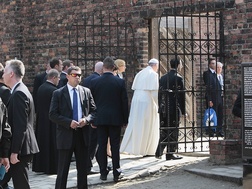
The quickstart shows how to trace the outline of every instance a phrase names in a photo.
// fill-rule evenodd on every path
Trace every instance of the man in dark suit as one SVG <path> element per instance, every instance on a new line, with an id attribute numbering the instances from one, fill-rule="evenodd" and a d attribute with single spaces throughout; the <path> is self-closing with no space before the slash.
<path id="1" fill-rule="evenodd" d="M 182 76 L 177 72 L 180 72 L 183 66 L 181 60 L 177 57 L 170 60 L 170 64 L 171 68 L 169 72 L 160 78 L 159 85 L 159 105 L 160 123 L 160 127 L 167 127 L 167 130 L 161 130 L 160 135 L 160 141 L 155 154 L 155 158 L 161 158 L 164 148 L 167 146 L 166 160 L 177 159 L 183 158 L 174 154 L 177 149 L 179 121 L 181 116 L 185 114 L 185 93 L 183 92 L 184 88 L 184 81 Z M 168 145 L 161 145 L 160 142 L 168 142 Z"/>
<path id="2" fill-rule="evenodd" d="M 89 76 L 85 78 L 83 78 L 80 84 L 83 86 L 88 87 L 86 88 L 90 88 L 91 80 L 98 77 L 102 75 L 103 71 L 103 62 L 97 62 L 95 65 L 94 72 Z"/>
<path id="3" fill-rule="evenodd" d="M 0 161 L 4 166 L 6 171 L 8 171 L 10 167 L 9 156 L 9 152 L 11 144 L 11 129 L 8 123 L 8 116 L 7 109 L 5 105 L 0 98 Z"/>
<path id="4" fill-rule="evenodd" d="M 58 89 L 54 91 L 50 106 L 49 117 L 51 120 L 57 124 L 56 138 L 58 153 L 58 168 L 55 189 L 59 189 L 66 188 L 68 173 L 72 155 L 74 151 L 76 161 L 77 171 L 77 188 L 82 189 L 87 188 L 87 170 L 86 172 L 88 157 L 88 126 L 93 120 L 95 116 L 96 107 L 91 93 L 89 89 L 79 85 L 81 78 L 81 68 L 74 66 L 68 67 L 67 76 L 68 82 L 65 86 Z"/>
<path id="5" fill-rule="evenodd" d="M 57 157 L 56 138 L 56 124 L 52 122 L 49 118 L 49 112 L 52 95 L 55 90 L 57 90 L 57 86 L 59 82 L 60 76 L 59 72 L 55 69 L 51 69 L 47 74 L 47 78 L 46 82 L 41 85 L 38 90 L 37 95 L 38 99 L 37 103 L 36 122 L 36 128 L 35 133 L 38 144 L 40 151 L 40 153 L 34 155 L 33 160 L 32 166 L 32 170 L 36 172 L 42 172 L 48 174 L 56 174 L 57 172 L 58 161 Z"/>
<path id="6" fill-rule="evenodd" d="M 107 168 L 107 147 L 108 137 L 110 137 L 110 141 L 112 154 L 113 174 L 115 183 L 121 178 L 120 159 L 120 152 L 119 154 L 121 127 L 128 124 L 128 100 L 127 93 L 125 85 L 125 81 L 113 75 L 114 61 L 111 57 L 106 57 L 103 62 L 103 75 L 92 80 L 90 88 L 95 100 L 97 107 L 97 114 L 94 125 L 97 126 L 98 144 L 97 158 L 100 169 L 100 180 L 106 180 L 109 172 Z"/>
<path id="7" fill-rule="evenodd" d="M 216 60 L 212 58 L 209 60 L 208 70 L 203 73 L 203 79 L 206 86 L 206 92 L 205 96 L 206 102 L 206 108 L 212 107 L 215 111 L 217 116 L 217 127 L 216 132 L 217 136 L 219 136 L 223 137 L 224 135 L 223 130 L 222 132 L 222 127 L 223 113 L 222 115 L 223 110 L 222 95 L 221 97 L 222 91 L 222 89 L 217 77 L 216 70 L 217 65 L 216 64 Z M 209 134 L 212 135 L 211 131 Z"/>
<path id="8" fill-rule="evenodd" d="M 92 127 L 90 124 L 89 129 L 89 145 L 88 149 L 89 157 L 87 168 L 87 173 L 90 174 L 96 174 L 97 172 L 93 170 L 92 169 L 93 165 L 92 164 L 92 159 L 95 157 L 97 149 L 97 129 Z M 92 79 L 99 77 L 103 72 L 103 62 L 98 62 L 95 64 L 95 68 L 93 73 L 89 76 L 85 78 L 83 78 L 80 84 L 85 87 L 90 88 L 90 84 Z"/>
<path id="9" fill-rule="evenodd" d="M 0 62 L 0 97 L 5 105 L 6 107 L 7 105 L 7 101 L 8 103 L 11 94 L 10 91 L 9 87 L 8 87 L 5 85 L 2 77 L 4 72 L 4 68 L 2 64 Z"/>
<path id="10" fill-rule="evenodd" d="M 67 71 L 70 66 L 73 66 L 73 61 L 72 61 L 68 59 L 67 59 L 63 61 L 63 68 L 61 73 L 60 74 L 60 79 L 59 83 L 57 87 L 59 88 L 64 86 L 66 85 L 68 80 L 67 79 Z"/>
<path id="11" fill-rule="evenodd" d="M 11 164 L 9 172 L 5 175 L 4 179 L 0 183 L 3 189 L 11 176 L 12 178 L 15 189 L 29 189 L 28 171 L 28 167 L 31 160 L 32 160 L 33 154 L 38 153 L 39 151 L 33 128 L 35 112 L 34 107 L 33 99 L 31 94 L 28 89 L 22 81 L 25 73 L 25 68 L 23 63 L 19 60 L 11 60 L 6 62 L 6 66 L 4 70 L 3 78 L 6 85 L 10 86 L 11 90 L 11 94 L 9 102 L 7 107 L 8 109 L 8 121 L 11 127 L 12 133 L 12 137 L 10 153 L 10 160 Z"/>
<path id="12" fill-rule="evenodd" d="M 32 94 L 34 102 L 35 107 L 35 111 L 36 111 L 37 95 L 38 88 L 46 81 L 47 72 L 50 70 L 50 65 L 48 64 L 50 63 L 46 64 L 46 70 L 44 72 L 40 73 L 35 76 L 33 86 L 33 90 Z"/>

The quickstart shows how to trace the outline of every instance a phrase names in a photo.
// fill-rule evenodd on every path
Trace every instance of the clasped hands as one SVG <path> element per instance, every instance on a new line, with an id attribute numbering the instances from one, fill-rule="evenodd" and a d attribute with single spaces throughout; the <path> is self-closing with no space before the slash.
<path id="1" fill-rule="evenodd" d="M 72 120 L 70 127 L 73 129 L 81 128 L 88 124 L 87 120 L 84 118 L 82 118 L 78 121 L 80 122 L 78 122 L 74 120 Z"/>

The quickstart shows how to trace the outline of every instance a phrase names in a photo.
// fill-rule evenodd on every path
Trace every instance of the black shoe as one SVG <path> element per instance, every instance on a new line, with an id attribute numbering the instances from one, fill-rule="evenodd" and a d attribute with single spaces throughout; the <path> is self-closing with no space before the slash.
<path id="1" fill-rule="evenodd" d="M 114 182 L 119 182 L 123 177 L 123 175 L 121 174 L 118 176 L 114 177 Z"/>
<path id="2" fill-rule="evenodd" d="M 122 172 L 117 171 L 116 175 L 115 173 L 114 176 L 114 182 L 117 182 L 119 181 L 123 178 L 124 174 L 123 176 Z"/>
<path id="3" fill-rule="evenodd" d="M 105 174 L 101 174 L 100 177 L 101 180 L 106 181 L 107 180 L 107 176 L 109 172 L 108 169 Z"/>
<path id="4" fill-rule="evenodd" d="M 178 156 L 174 154 L 166 154 L 166 160 L 178 160 L 184 158 L 179 156 Z"/>
<path id="5" fill-rule="evenodd" d="M 107 175 L 100 175 L 100 179 L 104 181 L 108 180 L 107 179 Z"/>
<path id="6" fill-rule="evenodd" d="M 158 159 L 162 159 L 162 156 L 159 156 L 155 155 L 155 158 Z"/>
<path id="7" fill-rule="evenodd" d="M 92 169 L 86 173 L 88 174 L 86 175 L 97 174 L 100 172 L 98 171 L 96 171 Z"/>

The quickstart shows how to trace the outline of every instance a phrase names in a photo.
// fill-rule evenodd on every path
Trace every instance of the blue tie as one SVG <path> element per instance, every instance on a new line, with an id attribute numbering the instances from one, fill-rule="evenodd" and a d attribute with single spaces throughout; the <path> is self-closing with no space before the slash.
<path id="1" fill-rule="evenodd" d="M 77 95 L 76 88 L 73 88 L 73 120 L 78 121 L 78 104 Z"/>

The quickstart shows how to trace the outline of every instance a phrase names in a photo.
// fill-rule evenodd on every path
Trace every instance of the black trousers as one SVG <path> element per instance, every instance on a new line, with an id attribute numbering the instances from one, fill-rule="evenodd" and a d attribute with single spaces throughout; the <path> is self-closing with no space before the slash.
<path id="1" fill-rule="evenodd" d="M 156 156 L 158 157 L 163 155 L 163 150 L 164 152 L 165 147 L 167 147 L 167 154 L 172 154 L 176 151 L 178 146 L 177 141 L 178 143 L 179 120 L 179 116 L 175 114 L 170 114 L 168 121 L 166 116 L 165 118 L 161 116 L 160 115 L 161 127 L 165 127 L 166 129 L 160 131 L 160 137 L 159 142 L 155 155 Z M 168 144 L 161 144 L 161 142 L 165 142 Z"/>
<path id="2" fill-rule="evenodd" d="M 73 139 L 73 144 L 71 149 L 58 149 L 58 168 L 56 182 L 55 189 L 66 189 L 68 174 L 71 160 L 73 152 L 75 154 L 77 173 L 77 188 L 80 189 L 87 189 L 87 171 L 88 151 L 88 146 L 86 146 L 84 141 L 83 134 L 80 128 L 76 130 L 73 130 L 74 134 Z"/>
<path id="3" fill-rule="evenodd" d="M 0 182 L 0 184 L 3 188 L 8 186 L 8 183 L 11 178 L 12 178 L 13 184 L 15 189 L 30 189 L 29 181 L 28 177 L 28 173 L 29 165 L 32 159 L 33 155 L 32 154 L 30 155 L 20 156 L 17 158 L 21 161 L 15 164 L 11 164 L 10 167 L 9 171 L 5 174 L 4 178 Z"/>
<path id="4" fill-rule="evenodd" d="M 107 173 L 107 162 L 108 164 L 107 157 L 107 149 L 108 137 L 110 137 L 110 141 L 112 157 L 113 173 L 114 176 L 118 176 L 118 172 L 117 169 L 120 168 L 120 154 L 119 150 L 120 146 L 120 142 L 121 126 L 100 125 L 99 125 L 97 128 L 98 145 L 97 158 L 98 163 L 100 168 L 100 174 L 102 175 L 106 175 Z"/>
<path id="5" fill-rule="evenodd" d="M 92 163 L 93 158 L 96 156 L 97 148 L 98 148 L 97 139 L 97 129 L 95 128 L 91 128 L 93 127 L 89 126 L 89 142 L 88 151 L 89 157 L 87 167 L 87 171 L 90 171 L 93 166 Z"/>

